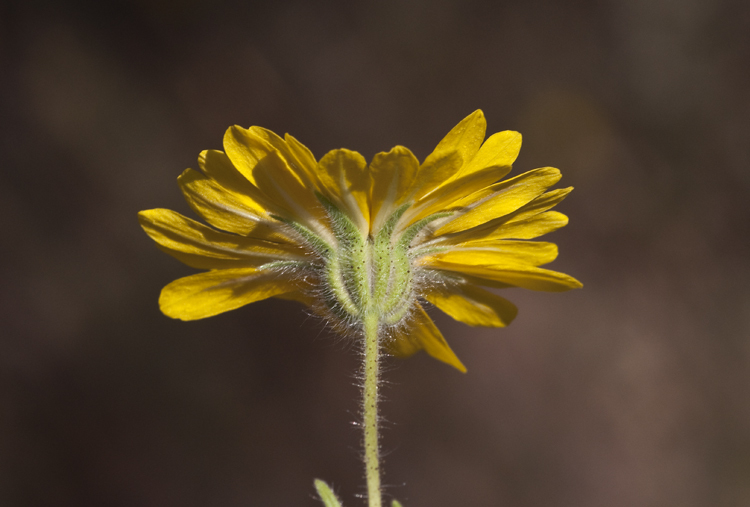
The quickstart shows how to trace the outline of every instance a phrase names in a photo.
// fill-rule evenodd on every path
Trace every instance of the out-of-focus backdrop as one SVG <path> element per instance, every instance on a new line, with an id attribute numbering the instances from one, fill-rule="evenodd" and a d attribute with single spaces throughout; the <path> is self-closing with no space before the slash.
<path id="1" fill-rule="evenodd" d="M 387 492 L 409 506 L 750 506 L 750 7 L 742 0 L 521 1 L 421 0 L 358 2 L 155 0 L 98 2 L 6 1 L 0 4 L 0 223 L 3 238 L 0 295 L 0 504 L 18 506 L 314 506 L 312 479 L 331 481 L 349 506 L 365 491 L 358 456 L 356 346 L 336 338 L 294 302 L 266 301 L 204 321 L 185 323 L 163 317 L 156 302 L 163 285 L 195 271 L 160 252 L 137 225 L 136 211 L 162 206 L 190 214 L 175 181 L 203 149 L 218 148 L 229 125 L 259 125 L 296 136 L 318 155 L 345 146 L 368 157 L 402 143 L 423 159 L 450 128 L 478 107 L 486 112 L 490 132 L 511 129 L 524 133 L 524 144 L 513 174 L 548 165 L 563 169 L 562 185 L 577 188 L 558 209 L 571 217 L 570 226 L 550 236 L 562 253 L 551 267 L 582 279 L 585 289 L 558 295 L 509 290 L 521 314 L 504 330 L 473 329 L 432 313 L 469 372 L 466 376 L 424 356 L 387 363 L 384 443 Z"/>

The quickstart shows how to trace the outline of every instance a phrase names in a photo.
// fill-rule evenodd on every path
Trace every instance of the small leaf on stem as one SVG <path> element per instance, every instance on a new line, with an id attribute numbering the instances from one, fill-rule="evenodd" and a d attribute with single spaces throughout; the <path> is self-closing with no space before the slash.
<path id="1" fill-rule="evenodd" d="M 332 490 L 325 482 L 319 479 L 314 479 L 314 485 L 320 498 L 326 507 L 342 507 L 341 503 Z M 395 507 L 401 507 L 400 505 Z"/>

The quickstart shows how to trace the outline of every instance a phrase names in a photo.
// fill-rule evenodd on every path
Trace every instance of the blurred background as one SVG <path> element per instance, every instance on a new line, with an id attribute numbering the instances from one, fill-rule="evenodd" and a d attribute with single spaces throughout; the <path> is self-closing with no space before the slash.
<path id="1" fill-rule="evenodd" d="M 469 371 L 465 376 L 421 354 L 405 362 L 387 361 L 384 442 L 386 492 L 409 506 L 748 506 L 750 497 L 750 6 L 742 0 L 519 1 L 419 0 L 356 2 L 157 0 L 94 2 L 0 2 L 0 222 L 3 236 L 0 299 L 0 504 L 11 506 L 314 506 L 312 478 L 331 481 L 348 506 L 361 505 L 364 482 L 358 456 L 357 347 L 332 335 L 296 303 L 269 300 L 207 320 L 187 323 L 166 319 L 157 308 L 158 291 L 170 281 L 195 272 L 159 251 L 137 225 L 136 211 L 163 206 L 191 215 L 175 181 L 203 149 L 218 148 L 229 125 L 258 125 L 295 135 L 318 156 L 344 146 L 368 157 L 402 143 L 423 159 L 454 124 L 479 107 L 485 111 L 490 133 L 511 128 L 524 134 L 524 145 L 513 174 L 548 165 L 563 169 L 562 185 L 577 188 L 558 209 L 571 217 L 570 226 L 548 237 L 560 245 L 561 257 L 549 267 L 582 279 L 586 289 L 562 294 L 507 291 L 521 311 L 513 325 L 503 330 L 473 329 L 431 312 Z"/>

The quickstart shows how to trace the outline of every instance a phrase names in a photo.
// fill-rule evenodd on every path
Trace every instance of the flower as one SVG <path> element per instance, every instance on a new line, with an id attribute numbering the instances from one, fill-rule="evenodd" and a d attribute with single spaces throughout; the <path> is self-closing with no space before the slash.
<path id="1" fill-rule="evenodd" d="M 140 212 L 140 224 L 161 249 L 190 266 L 208 271 L 176 280 L 162 289 L 159 303 L 164 315 L 184 320 L 204 319 L 270 297 L 301 301 L 340 329 L 361 327 L 366 315 L 376 316 L 388 352 L 404 358 L 424 348 L 430 356 L 466 371 L 422 306 L 424 299 L 455 319 L 472 326 L 505 327 L 515 318 L 517 309 L 512 303 L 485 288 L 519 287 L 544 291 L 562 291 L 583 286 L 574 277 L 538 267 L 556 259 L 556 244 L 529 240 L 567 225 L 567 216 L 549 209 L 561 201 L 573 188 L 546 190 L 561 178 L 559 170 L 545 166 L 502 181 L 520 151 L 521 134 L 511 131 L 498 132 L 484 141 L 486 123 L 482 111 L 474 112 L 453 128 L 421 165 L 409 149 L 399 146 L 375 156 L 369 165 L 359 153 L 344 149 L 332 150 L 319 160 L 290 134 L 282 138 L 261 127 L 229 127 L 224 138 L 224 151 L 202 151 L 198 160 L 201 171 L 187 169 L 177 180 L 190 206 L 214 229 L 165 208 Z"/>

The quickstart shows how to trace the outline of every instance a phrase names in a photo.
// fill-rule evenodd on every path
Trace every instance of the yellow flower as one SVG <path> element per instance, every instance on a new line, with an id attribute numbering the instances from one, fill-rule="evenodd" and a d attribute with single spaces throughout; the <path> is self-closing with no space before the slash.
<path id="1" fill-rule="evenodd" d="M 480 286 L 497 288 L 516 287 L 545 291 L 562 291 L 582 286 L 568 275 L 538 267 L 557 258 L 557 247 L 554 243 L 527 241 L 567 225 L 567 216 L 550 210 L 573 189 L 546 190 L 561 178 L 558 168 L 539 168 L 502 181 L 520 151 L 521 135 L 511 131 L 498 132 L 484 141 L 486 123 L 482 111 L 476 111 L 454 127 L 422 164 L 402 145 L 376 155 L 369 165 L 359 153 L 343 149 L 333 150 L 317 161 L 306 147 L 287 134 L 283 139 L 267 129 L 230 127 L 224 136 L 224 151 L 204 150 L 198 160 L 201 171 L 188 169 L 177 179 L 192 209 L 215 229 L 164 208 L 140 212 L 140 224 L 161 249 L 190 266 L 208 271 L 176 280 L 163 289 L 158 303 L 168 317 L 191 320 L 208 317 L 271 297 L 302 301 L 339 328 L 361 327 L 365 315 L 375 313 L 388 351 L 403 358 L 423 349 L 433 357 L 466 371 L 422 307 L 423 298 L 458 321 L 474 326 L 506 327 L 518 312 L 512 303 Z"/>

